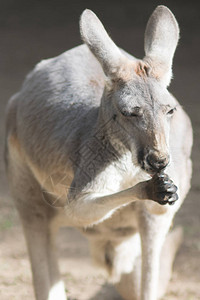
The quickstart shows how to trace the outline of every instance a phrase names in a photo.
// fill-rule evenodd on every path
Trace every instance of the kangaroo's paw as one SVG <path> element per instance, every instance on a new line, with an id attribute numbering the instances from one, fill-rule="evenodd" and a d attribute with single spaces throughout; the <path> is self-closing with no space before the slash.
<path id="1" fill-rule="evenodd" d="M 146 189 L 148 197 L 162 205 L 164 205 L 168 203 L 169 205 L 173 205 L 178 199 L 177 191 L 177 187 L 169 177 L 167 174 L 162 173 L 158 173 L 149 181 Z"/>

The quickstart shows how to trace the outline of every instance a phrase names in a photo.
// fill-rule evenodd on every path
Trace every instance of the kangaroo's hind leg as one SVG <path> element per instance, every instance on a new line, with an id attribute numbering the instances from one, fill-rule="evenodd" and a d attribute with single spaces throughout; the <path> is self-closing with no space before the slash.
<path id="1" fill-rule="evenodd" d="M 25 220 L 23 220 L 23 225 L 27 243 L 28 250 L 30 258 L 33 276 L 33 280 L 36 298 L 38 300 L 57 300 L 55 299 L 66 300 L 64 285 L 60 278 L 54 242 L 54 237 L 52 232 L 49 227 L 49 223 L 46 219 L 44 215 L 37 214 L 37 215 L 31 218 L 29 223 Z"/>
<path id="2" fill-rule="evenodd" d="M 173 262 L 178 249 L 182 241 L 183 233 L 181 228 L 177 228 L 167 235 L 167 236 L 161 251 L 160 261 L 159 274 L 157 297 L 158 299 L 162 298 L 166 291 L 169 281 L 171 277 Z M 140 298 L 141 271 L 141 267 L 142 263 L 141 260 L 141 256 L 139 255 L 134 263 L 132 272 L 122 274 L 119 282 L 115 284 L 116 288 L 125 300 L 139 300 Z"/>
<path id="3" fill-rule="evenodd" d="M 66 300 L 64 285 L 60 279 L 54 242 L 55 234 L 57 230 L 50 225 L 55 215 L 55 210 L 45 202 L 43 196 L 41 188 L 33 176 L 29 168 L 25 165 L 23 161 L 9 159 L 8 164 L 8 173 L 10 186 L 22 223 L 26 239 L 32 270 L 35 295 L 37 300 Z"/>

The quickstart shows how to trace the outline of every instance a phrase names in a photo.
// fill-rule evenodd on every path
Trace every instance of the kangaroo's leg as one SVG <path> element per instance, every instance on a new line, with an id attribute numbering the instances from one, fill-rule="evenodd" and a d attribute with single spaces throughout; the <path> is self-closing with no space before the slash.
<path id="1" fill-rule="evenodd" d="M 54 237 L 49 227 L 49 222 L 42 216 L 38 216 L 34 217 L 34 220 L 31 220 L 29 224 L 23 221 L 23 225 L 27 243 L 28 250 L 30 258 L 32 271 L 33 275 L 33 280 L 36 298 L 38 300 L 55 300 L 57 299 L 62 300 L 66 300 L 64 285 L 60 279 L 54 242 Z"/>
<path id="2" fill-rule="evenodd" d="M 164 242 L 166 235 L 170 227 L 172 218 L 169 215 L 153 216 L 147 213 L 149 212 L 142 210 L 140 217 L 140 230 L 142 253 L 142 266 L 141 289 L 141 295 L 140 300 L 153 300 L 157 299 L 158 284 L 160 263 L 160 258 L 161 252 Z"/>
<path id="3" fill-rule="evenodd" d="M 50 280 L 50 284 L 51 288 L 50 291 L 50 295 L 49 300 L 55 300 L 57 299 L 64 300 L 66 299 L 64 283 L 61 279 L 61 278 L 59 270 L 57 256 L 55 242 L 55 233 L 57 232 L 51 232 L 51 238 L 49 239 L 49 243 L 47 251 L 49 253 L 47 254 L 48 260 L 49 272 Z"/>
<path id="4" fill-rule="evenodd" d="M 160 262 L 159 274 L 158 285 L 158 300 L 162 297 L 166 291 L 167 286 L 171 277 L 172 268 L 174 260 L 176 253 L 179 248 L 182 238 L 183 233 L 181 228 L 177 228 L 167 235 L 167 236 L 161 251 Z M 116 288 L 125 300 L 140 300 L 140 294 L 141 272 L 141 256 L 139 255 L 134 263 L 132 268 L 133 268 L 132 272 L 125 272 L 121 274 L 120 281 L 115 284 Z"/>
<path id="5" fill-rule="evenodd" d="M 174 230 L 167 236 L 166 240 L 162 249 L 160 263 L 159 281 L 158 290 L 158 299 L 160 299 L 165 294 L 169 281 L 171 277 L 173 264 L 176 253 L 178 250 L 182 241 L 183 237 L 183 232 L 182 228 L 179 227 Z"/>
<path id="6" fill-rule="evenodd" d="M 56 228 L 52 226 L 52 221 L 56 213 L 55 209 L 48 205 L 43 198 L 41 188 L 31 173 L 22 160 L 19 161 L 10 159 L 8 165 L 8 172 L 10 185 L 14 200 L 23 224 L 28 250 L 30 258 L 33 277 L 34 288 L 36 297 L 37 300 L 64 300 L 66 299 L 64 287 L 63 283 L 61 282 L 58 268 L 54 241 L 56 230 Z"/>
<path id="7" fill-rule="evenodd" d="M 47 229 L 47 223 L 39 217 L 36 217 L 34 223 L 32 220 L 30 225 L 23 221 L 23 226 L 25 234 L 29 255 L 31 263 L 31 267 L 33 276 L 33 280 L 35 295 L 37 300 L 48 300 L 49 293 L 51 286 L 49 272 L 48 260 L 47 253 L 48 236 Z"/>

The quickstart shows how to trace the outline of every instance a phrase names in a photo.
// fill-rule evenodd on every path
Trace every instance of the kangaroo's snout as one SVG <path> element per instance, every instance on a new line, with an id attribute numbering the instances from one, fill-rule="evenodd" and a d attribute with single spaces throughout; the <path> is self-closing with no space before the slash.
<path id="1" fill-rule="evenodd" d="M 169 163 L 169 156 L 168 154 L 162 155 L 155 151 L 152 151 L 147 155 L 146 160 L 148 164 L 152 169 L 156 171 L 160 171 L 165 168 Z"/>
<path id="2" fill-rule="evenodd" d="M 169 163 L 170 159 L 170 157 L 168 153 L 162 153 L 158 151 L 154 150 L 150 150 L 144 149 L 147 151 L 141 152 L 140 153 L 138 159 L 143 169 L 150 174 L 154 174 L 166 168 Z"/>

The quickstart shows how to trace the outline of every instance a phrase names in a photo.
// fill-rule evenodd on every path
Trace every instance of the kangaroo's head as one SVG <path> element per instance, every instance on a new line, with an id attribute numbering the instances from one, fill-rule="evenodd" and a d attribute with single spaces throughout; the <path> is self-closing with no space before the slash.
<path id="1" fill-rule="evenodd" d="M 85 10 L 82 15 L 80 23 L 81 33 L 83 39 L 100 63 L 107 78 L 101 105 L 102 114 L 106 121 L 113 118 L 113 123 L 116 128 L 115 133 L 119 140 L 123 141 L 130 150 L 132 154 L 134 163 L 139 164 L 144 170 L 150 174 L 160 171 L 166 167 L 170 161 L 169 144 L 170 124 L 177 107 L 177 103 L 167 90 L 172 74 L 172 63 L 173 57 L 179 38 L 179 29 L 175 18 L 169 9 L 163 6 L 158 6 L 153 13 L 148 22 L 145 33 L 145 40 L 144 44 L 145 56 L 143 60 L 139 60 L 131 56 L 116 46 L 106 32 L 103 26 L 94 13 L 89 10 Z"/>

